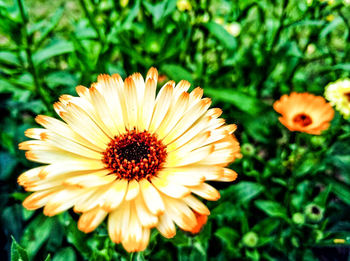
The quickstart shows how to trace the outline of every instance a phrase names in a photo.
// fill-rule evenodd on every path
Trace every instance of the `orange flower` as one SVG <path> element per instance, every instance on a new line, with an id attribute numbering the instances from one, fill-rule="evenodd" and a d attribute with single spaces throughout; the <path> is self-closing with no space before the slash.
<path id="1" fill-rule="evenodd" d="M 277 101 L 273 105 L 275 110 L 283 116 L 279 118 L 280 122 L 291 131 L 298 131 L 316 135 L 320 135 L 322 131 L 328 129 L 330 122 L 334 116 L 334 111 L 329 103 L 327 103 L 323 97 L 314 95 L 309 93 L 297 93 L 293 92 L 289 95 L 284 95 Z"/>

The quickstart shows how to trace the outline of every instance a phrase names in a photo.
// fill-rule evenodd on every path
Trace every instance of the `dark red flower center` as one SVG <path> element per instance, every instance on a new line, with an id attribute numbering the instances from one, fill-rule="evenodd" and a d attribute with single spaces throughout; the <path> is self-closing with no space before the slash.
<path id="1" fill-rule="evenodd" d="M 105 166 L 113 172 L 119 179 L 136 180 L 138 181 L 144 178 L 150 179 L 153 176 L 161 169 L 167 155 L 166 148 L 156 137 L 156 136 L 149 133 L 147 131 L 139 132 L 132 130 L 120 136 L 115 136 L 113 140 L 108 145 L 107 149 L 103 154 L 104 156 L 102 161 L 107 165 Z"/>
<path id="2" fill-rule="evenodd" d="M 293 121 L 294 123 L 298 124 L 303 127 L 305 127 L 311 124 L 312 122 L 312 121 L 311 117 L 303 113 L 301 113 L 294 116 Z"/>
<path id="3" fill-rule="evenodd" d="M 348 93 L 344 93 L 345 98 L 346 97 L 349 102 L 350 102 L 350 92 L 346 92 Z"/>

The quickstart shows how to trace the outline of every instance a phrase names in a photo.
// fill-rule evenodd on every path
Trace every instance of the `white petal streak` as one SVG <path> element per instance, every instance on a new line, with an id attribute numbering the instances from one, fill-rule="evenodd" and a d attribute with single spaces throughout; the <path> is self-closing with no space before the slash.
<path id="1" fill-rule="evenodd" d="M 105 149 L 110 140 L 108 137 L 95 123 L 86 113 L 83 109 L 71 103 L 67 107 L 67 112 L 61 112 L 60 115 L 68 124 L 74 131 L 78 133 L 93 144 L 101 149 Z"/>
<path id="2" fill-rule="evenodd" d="M 165 212 L 164 214 L 159 217 L 159 221 L 157 225 L 157 228 L 160 233 L 165 237 L 167 238 L 171 238 L 175 236 L 176 234 L 176 229 L 174 224 L 172 220 L 169 215 Z"/>
<path id="3" fill-rule="evenodd" d="M 190 128 L 180 137 L 176 140 L 166 145 L 168 145 L 167 148 L 169 151 L 172 151 L 184 145 L 185 144 L 194 137 L 200 133 L 203 133 L 205 129 L 211 118 L 209 117 L 203 117 L 199 120 Z"/>
<path id="4" fill-rule="evenodd" d="M 106 101 L 106 105 L 110 111 L 110 115 L 112 115 L 112 119 L 115 125 L 114 126 L 118 131 L 113 134 L 120 133 L 125 133 L 125 126 L 123 118 L 123 114 L 120 100 L 118 92 L 119 89 L 123 89 L 123 82 L 121 78 L 118 74 L 113 75 L 112 77 L 108 75 L 103 74 L 98 77 L 98 81 L 96 84 L 96 88 L 100 91 L 101 95 L 103 92 L 103 97 Z"/>
<path id="5" fill-rule="evenodd" d="M 54 188 L 52 189 L 46 190 L 33 193 L 29 196 L 23 201 L 23 205 L 26 209 L 30 210 L 34 210 L 42 207 L 46 205 L 51 199 L 55 194 L 58 191 L 63 188 Z"/>
<path id="6" fill-rule="evenodd" d="M 124 199 L 127 190 L 128 182 L 125 180 L 116 180 L 106 192 L 103 197 L 103 202 L 104 202 L 102 206 L 105 210 L 109 212 L 118 207 Z"/>
<path id="7" fill-rule="evenodd" d="M 123 233 L 127 228 L 128 230 L 130 215 L 130 204 L 128 201 L 124 201 L 122 205 L 121 205 L 109 215 L 108 222 L 108 231 L 109 235 L 113 242 L 117 243 L 117 244 L 121 242 L 123 238 Z"/>
<path id="8" fill-rule="evenodd" d="M 168 153 L 172 153 L 180 155 L 183 154 L 187 153 L 193 150 L 201 147 L 204 146 L 207 140 L 210 136 L 210 132 L 208 131 L 206 132 L 200 133 L 197 135 L 192 139 L 182 146 L 177 148 L 175 149 L 177 150 L 172 150 L 168 149 Z"/>
<path id="9" fill-rule="evenodd" d="M 203 198 L 207 200 L 214 201 L 218 200 L 220 197 L 220 193 L 213 187 L 206 183 L 202 183 L 202 184 L 197 186 L 193 186 L 189 187 L 192 192 Z"/>
<path id="10" fill-rule="evenodd" d="M 171 81 L 170 81 L 164 85 L 158 94 L 156 99 L 155 106 L 149 130 L 152 133 L 157 130 L 157 129 L 161 123 L 164 119 L 165 116 L 168 111 L 171 104 L 173 91 L 175 82 Z"/>
<path id="11" fill-rule="evenodd" d="M 209 98 L 206 98 L 201 100 L 197 103 L 189 108 L 188 111 L 176 125 L 170 133 L 166 136 L 164 140 L 164 144 L 168 144 L 176 139 L 186 132 L 188 128 L 200 118 L 210 106 L 211 102 Z"/>
<path id="12" fill-rule="evenodd" d="M 190 231 L 197 225 L 197 221 L 195 216 L 191 209 L 184 202 L 177 199 L 173 199 L 169 197 L 165 197 L 164 200 L 166 206 L 167 212 L 169 216 L 181 229 L 186 231 Z"/>
<path id="13" fill-rule="evenodd" d="M 47 131 L 46 133 L 42 133 L 41 135 L 41 139 L 47 143 L 57 147 L 66 151 L 86 157 L 94 159 L 102 159 L 103 155 L 99 152 L 97 152 L 77 143 L 54 133 Z"/>
<path id="14" fill-rule="evenodd" d="M 103 150 L 95 146 L 95 145 L 76 133 L 65 123 L 61 121 L 51 117 L 42 115 L 40 115 L 35 118 L 36 122 L 54 133 L 78 143 L 91 149 L 97 151 L 103 151 Z"/>
<path id="15" fill-rule="evenodd" d="M 167 195 L 174 198 L 181 198 L 186 196 L 190 194 L 191 193 L 189 189 L 179 184 L 169 182 L 169 180 L 161 178 L 155 177 L 151 179 L 152 183 L 158 190 Z"/>
<path id="16" fill-rule="evenodd" d="M 139 193 L 139 189 L 140 191 L 139 183 L 135 180 L 133 180 L 129 182 L 126 195 L 125 198 L 125 200 L 129 200 L 127 201 L 133 200 Z"/>
<path id="17" fill-rule="evenodd" d="M 161 123 L 157 132 L 159 139 L 163 139 L 178 122 L 186 111 L 188 103 L 189 95 L 187 92 L 183 92 L 180 96 L 176 102 L 173 102 L 169 111 L 165 118 Z"/>
<path id="18" fill-rule="evenodd" d="M 92 159 L 65 151 L 57 149 L 52 149 L 54 150 L 31 150 L 26 152 L 25 155 L 29 160 L 41 163 L 47 163 L 66 162 L 67 164 L 74 161 L 100 161 L 102 164 L 101 160 Z"/>
<path id="19" fill-rule="evenodd" d="M 81 175 L 69 178 L 64 181 L 64 185 L 65 184 L 72 186 L 76 186 L 82 188 L 91 187 L 102 186 L 110 183 L 114 181 L 116 176 L 112 175 L 100 175 L 97 171 L 96 175 L 95 173 L 91 174 Z"/>
<path id="20" fill-rule="evenodd" d="M 131 252 L 142 251 L 141 246 L 144 244 L 140 244 L 143 239 L 142 237 L 143 235 L 143 229 L 141 224 L 138 219 L 136 211 L 134 202 L 130 202 L 130 216 L 128 226 L 122 228 L 123 233 L 122 231 L 123 236 L 122 240 L 122 244 L 126 251 Z M 147 241 L 148 243 L 148 239 L 144 239 Z"/>
<path id="21" fill-rule="evenodd" d="M 61 190 L 54 195 L 46 205 L 44 208 L 44 214 L 48 216 L 53 216 L 62 212 L 72 207 L 79 199 L 79 197 L 85 194 L 83 189 L 63 189 L 65 190 Z"/>
<path id="22" fill-rule="evenodd" d="M 157 175 L 158 178 L 167 180 L 167 182 L 172 183 L 181 184 L 179 185 L 195 186 L 200 184 L 204 182 L 205 180 L 204 174 L 203 176 L 202 173 L 189 170 L 181 170 L 181 168 L 165 168 L 160 171 Z"/>
<path id="23" fill-rule="evenodd" d="M 125 103 L 127 111 L 128 121 L 127 125 L 126 125 L 129 130 L 134 128 L 137 127 L 138 111 L 138 99 L 136 87 L 133 79 L 130 75 L 130 77 L 126 78 L 124 83 L 125 95 Z"/>
<path id="24" fill-rule="evenodd" d="M 140 129 L 143 130 L 148 130 L 152 117 L 154 109 L 155 104 L 156 86 L 156 82 L 154 79 L 150 78 L 146 80 L 145 90 L 144 99 L 141 107 L 141 114 L 139 114 L 139 118 L 138 120 L 140 123 Z"/>
<path id="25" fill-rule="evenodd" d="M 158 222 L 158 217 L 150 212 L 145 204 L 145 203 L 141 194 L 140 194 L 136 197 L 135 202 L 137 215 L 140 222 L 144 227 L 149 228 L 156 226 L 156 225 Z"/>
<path id="26" fill-rule="evenodd" d="M 192 195 L 186 196 L 188 197 L 183 198 L 183 201 L 190 207 L 198 213 L 204 215 L 210 215 L 210 212 L 206 205 L 203 203 L 198 199 Z"/>
<path id="27" fill-rule="evenodd" d="M 140 181 L 140 186 L 142 194 L 143 197 L 146 205 L 152 214 L 157 215 L 157 216 L 162 214 L 163 212 L 164 214 L 164 204 L 162 199 L 159 193 L 149 181 L 145 179 L 144 179 Z"/>
<path id="28" fill-rule="evenodd" d="M 117 124 L 114 119 L 115 119 L 115 116 L 111 114 L 111 111 L 104 97 L 95 87 L 91 87 L 89 90 L 93 105 L 94 105 L 94 109 L 96 110 L 96 119 L 98 119 L 98 121 L 95 120 L 97 124 L 109 137 L 109 138 L 113 138 L 119 131 Z"/>
<path id="29" fill-rule="evenodd" d="M 205 160 L 214 150 L 214 146 L 213 145 L 209 145 L 192 151 L 188 153 L 180 155 L 175 153 L 169 153 L 168 156 L 167 161 L 164 166 L 167 167 L 176 167 L 188 165 Z"/>
<path id="30" fill-rule="evenodd" d="M 92 172 L 93 171 L 94 172 L 98 170 L 106 174 L 110 172 L 109 170 L 105 170 L 104 167 L 103 163 L 100 161 L 90 160 L 86 160 L 88 161 L 79 161 L 67 162 L 64 164 L 60 163 L 60 162 L 45 166 L 40 172 L 38 175 L 41 179 L 47 179 L 47 178 L 51 179 L 56 177 L 68 175 L 72 177 L 73 176 L 84 174 L 88 174 Z"/>

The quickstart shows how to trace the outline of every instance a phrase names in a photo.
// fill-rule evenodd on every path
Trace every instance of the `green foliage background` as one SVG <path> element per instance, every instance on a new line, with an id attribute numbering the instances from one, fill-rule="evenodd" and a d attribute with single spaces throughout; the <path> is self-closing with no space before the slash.
<path id="1" fill-rule="evenodd" d="M 179 10 L 175 0 L 153 1 L 149 0 L 119 1 L 103 0 L 57 1 L 31 0 L 23 1 L 0 0 L 0 100 L 1 116 L 0 188 L 1 254 L 5 259 L 22 260 L 126 260 L 291 260 L 347 260 L 349 256 L 350 232 L 350 124 L 337 113 L 329 130 L 318 136 L 290 132 L 278 122 L 278 115 L 272 110 L 272 103 L 283 94 L 293 91 L 323 95 L 324 88 L 328 83 L 350 75 L 350 6 L 342 1 L 294 0 L 228 1 L 222 0 L 190 1 L 191 10 Z M 156 66 L 167 79 L 185 79 L 204 88 L 205 94 L 213 99 L 214 105 L 222 108 L 228 123 L 236 123 L 244 157 L 231 166 L 240 174 L 236 183 L 216 183 L 223 197 L 217 202 L 208 202 L 211 212 L 208 223 L 199 235 L 193 236 L 179 231 L 174 239 L 166 240 L 154 230 L 148 250 L 130 256 L 118 245 L 113 244 L 108 237 L 104 223 L 95 232 L 87 235 L 76 229 L 77 213 L 67 212 L 52 218 L 45 217 L 40 211 L 27 211 L 20 204 L 28 194 L 16 184 L 17 175 L 34 166 L 17 148 L 17 144 L 25 139 L 23 130 L 35 126 L 34 117 L 38 114 L 54 115 L 51 104 L 62 94 L 75 94 L 74 87 L 80 84 L 89 86 L 100 73 L 119 73 L 123 77 L 138 71 L 144 75 L 150 66 Z M 240 25 L 241 33 L 233 37 L 224 26 L 234 22 Z M 319 214 L 312 216 L 312 206 L 317 208 Z"/>

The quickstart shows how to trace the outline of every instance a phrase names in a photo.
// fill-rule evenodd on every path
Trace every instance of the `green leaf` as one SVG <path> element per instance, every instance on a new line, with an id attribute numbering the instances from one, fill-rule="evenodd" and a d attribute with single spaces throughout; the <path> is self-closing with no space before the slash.
<path id="1" fill-rule="evenodd" d="M 12 172 L 17 164 L 17 159 L 10 154 L 6 152 L 0 152 L 0 180 L 5 180 L 9 178 Z"/>
<path id="2" fill-rule="evenodd" d="M 320 33 L 319 36 L 321 39 L 326 37 L 329 34 L 335 30 L 343 21 L 341 17 L 337 17 L 323 28 Z"/>
<path id="3" fill-rule="evenodd" d="M 51 260 L 51 256 L 52 255 L 48 254 L 44 261 L 50 261 Z M 67 260 L 68 260 L 68 259 L 67 258 Z"/>
<path id="4" fill-rule="evenodd" d="M 51 231 L 56 224 L 56 222 L 57 222 L 55 218 L 50 218 L 43 215 L 40 215 L 34 219 L 26 228 L 22 237 L 21 242 L 26 248 L 28 252 L 29 257 L 32 258 L 34 257 L 44 243 L 46 242 L 50 235 Z"/>
<path id="5" fill-rule="evenodd" d="M 78 85 L 78 81 L 76 77 L 70 73 L 66 71 L 58 71 L 50 73 L 46 76 L 45 80 L 48 86 L 53 89 L 59 86 L 74 86 Z"/>
<path id="6" fill-rule="evenodd" d="M 162 71 L 171 79 L 172 79 L 177 82 L 181 80 L 186 80 L 190 82 L 191 84 L 193 81 L 192 74 L 181 66 L 174 64 L 166 64 L 161 67 L 161 71 Z"/>
<path id="7" fill-rule="evenodd" d="M 209 32 L 223 44 L 227 49 L 232 50 L 236 49 L 237 45 L 237 41 L 234 36 L 233 36 L 226 31 L 223 26 L 220 25 L 214 22 L 208 22 L 208 23 L 204 25 L 208 28 Z"/>
<path id="8" fill-rule="evenodd" d="M 87 244 L 87 235 L 82 232 L 78 230 L 76 222 L 74 222 L 69 216 L 69 224 L 67 228 L 67 241 L 75 246 L 83 257 L 88 258 L 91 254 L 90 248 Z M 69 214 L 65 215 L 68 216 L 68 215 Z"/>
<path id="9" fill-rule="evenodd" d="M 11 261 L 29 261 L 27 253 L 25 249 L 18 244 L 14 237 L 11 236 L 12 240 L 11 249 Z"/>
<path id="10" fill-rule="evenodd" d="M 54 29 L 58 24 L 64 12 L 64 8 L 62 7 L 61 7 L 57 9 L 54 14 L 49 21 L 45 20 L 45 25 L 41 31 L 40 33 L 40 37 L 36 40 L 36 45 L 41 44 Z"/>
<path id="11" fill-rule="evenodd" d="M 255 205 L 269 216 L 274 217 L 279 217 L 286 218 L 287 216 L 286 211 L 287 210 L 278 203 L 273 201 L 263 200 L 257 200 L 256 202 L 255 200 Z"/>
<path id="12" fill-rule="evenodd" d="M 7 51 L 0 51 L 0 63 L 2 63 L 17 66 L 21 66 L 21 64 L 19 60 L 17 55 L 13 52 Z"/>
<path id="13" fill-rule="evenodd" d="M 324 190 L 320 192 L 318 196 L 314 199 L 314 202 L 318 205 L 324 208 L 326 207 L 327 200 L 330 192 L 332 191 L 332 186 L 331 184 L 327 186 Z"/>
<path id="14" fill-rule="evenodd" d="M 345 202 L 345 203 L 350 205 L 350 186 L 347 186 L 347 185 L 332 178 L 326 176 L 322 177 L 322 179 L 325 185 L 326 184 L 331 185 L 331 191 L 339 198 Z"/>
<path id="15" fill-rule="evenodd" d="M 133 22 L 133 21 L 137 16 L 140 10 L 140 5 L 141 1 L 140 0 L 136 0 L 131 10 L 129 12 L 128 10 L 128 15 L 124 21 L 122 25 L 122 28 L 125 29 L 129 29 L 131 26 Z"/>
<path id="16" fill-rule="evenodd" d="M 337 64 L 331 67 L 333 68 L 331 69 L 338 70 L 350 71 L 350 63 L 340 63 L 338 64 Z"/>
<path id="17" fill-rule="evenodd" d="M 56 41 L 42 49 L 38 50 L 33 56 L 33 61 L 35 65 L 39 65 L 49 59 L 53 57 L 72 52 L 74 51 L 74 47 L 72 43 L 68 41 L 64 40 L 58 40 L 60 41 Z"/>
<path id="18" fill-rule="evenodd" d="M 264 104 L 259 100 L 255 98 L 236 90 L 232 89 L 219 89 L 207 87 L 204 90 L 206 95 L 211 96 L 214 100 L 218 100 L 223 102 L 232 104 L 239 109 L 244 112 L 251 115 L 256 115 L 262 112 L 266 107 L 266 105 Z"/>
<path id="19" fill-rule="evenodd" d="M 66 247 L 58 251 L 53 257 L 52 261 L 75 261 L 77 259 L 76 256 L 74 249 L 70 247 Z"/>
<path id="20" fill-rule="evenodd" d="M 240 235 L 234 229 L 227 227 L 222 227 L 216 231 L 214 235 L 220 239 L 221 240 L 224 247 L 224 249 L 226 249 L 232 254 L 236 254 L 237 250 L 235 246 L 234 242 L 236 242 L 240 239 Z"/>
<path id="21" fill-rule="evenodd" d="M 242 204 L 246 204 L 251 200 L 256 197 L 264 190 L 263 186 L 257 183 L 246 181 L 242 181 L 237 184 L 230 187 L 224 191 L 222 197 L 225 198 L 229 198 L 234 200 L 237 201 Z"/>
<path id="22" fill-rule="evenodd" d="M 277 228 L 280 224 L 280 220 L 273 218 L 266 218 L 256 224 L 252 229 L 252 231 L 254 231 L 260 236 L 268 236 L 272 234 Z"/>

